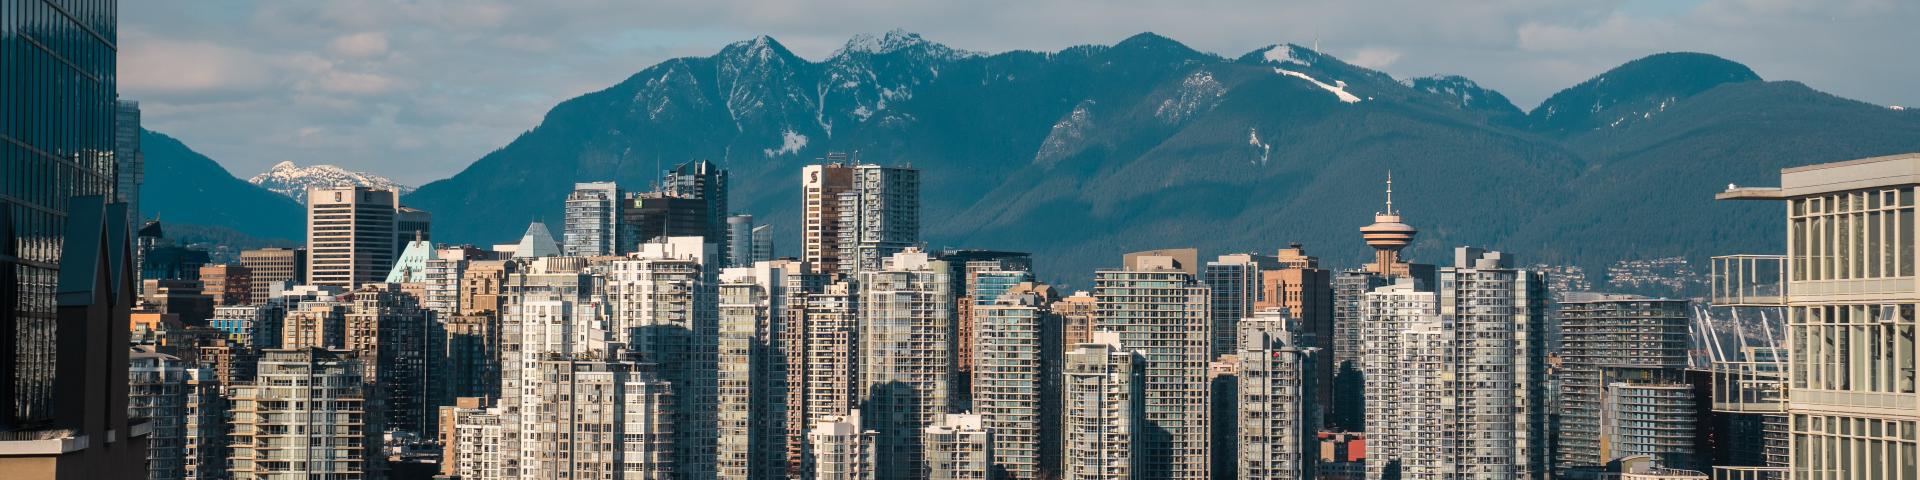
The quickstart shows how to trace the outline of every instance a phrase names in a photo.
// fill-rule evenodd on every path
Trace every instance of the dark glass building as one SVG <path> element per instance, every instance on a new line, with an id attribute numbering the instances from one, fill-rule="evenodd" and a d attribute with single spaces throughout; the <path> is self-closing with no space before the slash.
<path id="1" fill-rule="evenodd" d="M 56 348 L 55 295 L 69 202 L 73 196 L 96 195 L 111 198 L 115 195 L 117 10 L 116 0 L 0 0 L 0 207 L 11 224 L 10 249 L 0 249 L 0 267 L 14 272 L 0 288 L 0 306 L 9 306 L 0 313 L 0 432 L 37 428 L 52 421 Z"/>

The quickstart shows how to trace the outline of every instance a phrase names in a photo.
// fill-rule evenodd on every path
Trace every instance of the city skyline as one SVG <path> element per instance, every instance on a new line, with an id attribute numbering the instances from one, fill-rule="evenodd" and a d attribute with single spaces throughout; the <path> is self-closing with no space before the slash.
<path id="1" fill-rule="evenodd" d="M 176 104 L 128 97 L 143 69 L 113 56 L 166 44 L 127 20 L 119 0 L 0 0 L 0 274 L 0 473 L 10 479 L 871 480 L 1920 480 L 1920 359 L 1914 333 L 1920 322 L 1920 111 L 1849 101 L 1714 55 L 1683 52 L 1643 56 L 1557 93 L 1529 111 L 1463 77 L 1395 78 L 1379 71 L 1397 62 L 1359 50 L 1350 63 L 1313 47 L 1281 43 L 1230 60 L 1151 33 L 1114 44 L 983 57 L 900 31 L 860 38 L 818 63 L 763 35 L 711 56 L 675 60 L 556 108 L 546 121 L 454 178 L 413 189 L 338 169 L 279 169 L 271 189 L 242 181 L 174 139 L 142 127 Z M 446 11 L 440 27 L 503 25 L 512 8 L 360 1 L 200 12 L 195 20 L 266 22 L 296 28 L 383 24 Z M 352 90 L 385 80 L 341 71 L 404 59 L 410 51 L 375 34 L 288 33 L 333 38 L 331 53 L 361 64 L 309 64 L 308 92 Z M 1674 4 L 1612 3 L 1569 17 L 1751 20 L 1738 13 L 1800 11 L 1739 0 Z M 1185 29 L 1207 8 L 1121 5 L 1105 19 L 1158 11 Z M 1828 19 L 1882 13 L 1868 28 L 1912 7 L 1845 3 Z M 666 17 L 750 3 L 664 9 Z M 223 69 L 184 63 L 194 75 L 223 75 Z M 558 4 L 538 13 L 573 14 L 580 5 Z M 882 13 L 946 11 L 911 4 Z M 1437 13 L 1429 24 L 1475 25 Z M 1527 15 L 1568 12 L 1544 3 Z"/>

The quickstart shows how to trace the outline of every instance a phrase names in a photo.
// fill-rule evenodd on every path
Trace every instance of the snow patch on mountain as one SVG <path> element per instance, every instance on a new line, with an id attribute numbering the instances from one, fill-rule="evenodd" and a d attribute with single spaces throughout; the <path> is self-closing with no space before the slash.
<path id="1" fill-rule="evenodd" d="M 1201 70 L 1189 75 L 1169 98 L 1162 100 L 1155 112 L 1155 117 L 1169 124 L 1177 124 L 1189 119 L 1201 112 L 1209 110 L 1218 105 L 1227 89 L 1216 80 L 1211 72 Z"/>
<path id="2" fill-rule="evenodd" d="M 413 188 L 374 174 L 349 170 L 333 165 L 317 165 L 301 167 L 290 161 L 284 161 L 275 165 L 267 171 L 249 178 L 248 182 L 274 192 L 287 196 L 304 205 L 308 188 L 350 187 L 355 186 L 392 190 L 405 194 L 412 192 Z"/>
<path id="3" fill-rule="evenodd" d="M 1304 66 L 1312 66 L 1317 55 L 1310 51 L 1290 44 L 1282 44 L 1269 47 L 1261 57 L 1267 62 L 1280 64 L 1293 63 Z"/>
<path id="4" fill-rule="evenodd" d="M 777 149 L 763 149 L 763 155 L 769 158 L 778 156 L 799 153 L 808 143 L 808 137 L 802 134 L 796 132 L 789 128 L 783 130 L 781 146 Z"/>
<path id="5" fill-rule="evenodd" d="M 1275 72 L 1279 74 L 1299 78 L 1305 80 L 1333 94 L 1341 101 L 1345 103 L 1356 103 L 1361 101 L 1361 99 L 1345 90 L 1346 86 L 1345 82 L 1337 80 L 1331 85 L 1320 81 L 1310 76 L 1303 73 L 1278 68 L 1274 68 Z"/>
<path id="6" fill-rule="evenodd" d="M 1088 131 L 1092 128 L 1093 116 L 1090 108 L 1095 102 L 1091 100 L 1083 100 L 1067 116 L 1056 123 L 1038 150 L 1035 159 L 1035 163 L 1048 167 L 1074 152 L 1078 151 Z"/>
<path id="7" fill-rule="evenodd" d="M 1261 141 L 1255 128 L 1249 127 L 1248 144 L 1260 152 L 1260 157 L 1257 163 L 1259 165 L 1265 165 L 1269 161 L 1271 150 L 1271 145 Z"/>

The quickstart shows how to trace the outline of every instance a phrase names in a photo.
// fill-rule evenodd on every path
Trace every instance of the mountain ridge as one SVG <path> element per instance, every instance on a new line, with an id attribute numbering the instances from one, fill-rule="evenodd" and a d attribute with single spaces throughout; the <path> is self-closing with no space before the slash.
<path id="1" fill-rule="evenodd" d="M 660 168 L 695 159 L 710 159 L 732 172 L 734 209 L 772 224 L 780 252 L 795 252 L 799 168 L 830 151 L 858 152 L 861 162 L 913 165 L 923 170 L 923 239 L 930 245 L 1032 251 L 1045 279 L 1078 283 L 1128 250 L 1189 245 L 1210 252 L 1266 251 L 1299 240 L 1331 265 L 1359 264 L 1368 254 L 1355 229 L 1371 220 L 1386 170 L 1395 172 L 1397 205 L 1423 233 L 1407 254 L 1416 259 L 1441 258 L 1455 245 L 1488 246 L 1521 254 L 1524 262 L 1579 264 L 1597 272 L 1613 260 L 1778 250 L 1775 211 L 1760 205 L 1715 203 L 1710 195 L 1727 181 L 1766 185 L 1781 166 L 1920 149 L 1920 113 L 1873 106 L 1762 78 L 1736 62 L 1705 54 L 1667 52 L 1626 63 L 1523 111 L 1495 90 L 1458 75 L 1397 79 L 1297 45 L 1276 43 L 1232 58 L 1194 50 L 1166 37 L 1144 32 L 1112 45 L 1081 45 L 1054 51 L 965 52 L 899 30 L 855 39 L 819 62 L 799 57 L 769 36 L 732 43 L 710 56 L 667 59 L 600 90 L 559 102 L 536 126 L 450 177 L 423 185 L 404 200 L 435 215 L 437 240 L 489 244 L 517 238 L 526 218 L 557 222 L 562 201 L 574 182 L 616 180 L 631 190 L 645 189 Z M 1858 134 L 1832 135 L 1830 130 L 1861 123 Z"/>

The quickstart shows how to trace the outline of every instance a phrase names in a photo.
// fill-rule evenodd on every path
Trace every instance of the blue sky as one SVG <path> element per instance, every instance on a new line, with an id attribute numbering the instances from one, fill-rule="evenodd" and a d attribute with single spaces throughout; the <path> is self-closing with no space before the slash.
<path id="1" fill-rule="evenodd" d="M 1743 62 L 1769 80 L 1796 80 L 1841 96 L 1884 105 L 1920 105 L 1920 65 L 1911 49 L 1920 42 L 1920 3 L 1909 0 L 1495 0 L 1443 3 L 1424 0 L 1285 1 L 993 0 L 966 2 L 854 0 L 794 1 L 766 0 L 644 1 L 341 0 L 335 1 L 143 0 L 122 2 L 119 84 L 123 97 L 142 101 L 147 128 L 174 135 L 245 178 L 283 160 L 305 165 L 324 163 L 381 174 L 414 185 L 449 176 L 532 127 L 556 102 L 612 84 L 665 58 L 712 54 L 727 43 L 766 33 L 808 59 L 823 59 L 854 34 L 906 29 L 955 48 L 978 51 L 1053 50 L 1080 44 L 1109 44 L 1141 31 L 1155 31 L 1198 49 L 1232 56 L 1276 42 L 1318 46 L 1329 54 L 1403 78 L 1435 74 L 1463 74 L 1529 108 L 1552 93 L 1629 60 L 1662 51 L 1701 51 Z"/>

